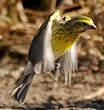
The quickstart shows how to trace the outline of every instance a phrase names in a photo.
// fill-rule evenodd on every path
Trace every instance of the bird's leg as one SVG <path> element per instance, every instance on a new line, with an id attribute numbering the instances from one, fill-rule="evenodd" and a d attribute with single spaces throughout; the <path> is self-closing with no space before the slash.
<path id="1" fill-rule="evenodd" d="M 59 62 L 59 60 L 58 58 L 55 62 L 55 66 L 54 70 L 51 71 L 54 76 L 55 76 L 55 80 L 59 80 L 58 79 L 60 75 L 60 71 L 59 71 L 61 66 Z M 56 73 L 57 73 L 57 74 L 56 75 Z"/>
<path id="2" fill-rule="evenodd" d="M 58 58 L 55 62 L 55 65 L 54 70 L 50 71 L 55 75 L 57 71 L 60 67 L 59 59 Z"/>
<path id="3" fill-rule="evenodd" d="M 53 71 L 52 72 L 54 75 L 60 67 L 60 63 L 55 63 L 55 67 Z"/>

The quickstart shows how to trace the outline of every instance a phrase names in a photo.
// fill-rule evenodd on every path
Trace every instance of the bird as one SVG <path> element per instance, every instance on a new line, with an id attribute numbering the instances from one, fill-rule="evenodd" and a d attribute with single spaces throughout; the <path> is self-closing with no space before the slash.
<path id="1" fill-rule="evenodd" d="M 19 82 L 12 92 L 12 96 L 19 102 L 23 103 L 25 99 L 27 92 L 31 84 L 33 77 L 37 74 L 47 73 L 56 72 L 55 70 L 57 70 L 57 64 L 61 64 L 60 65 L 59 68 L 61 73 L 64 73 L 65 77 L 65 83 L 66 85 L 69 79 L 70 81 L 70 74 L 71 72 L 76 70 L 77 68 L 77 60 L 76 43 L 79 39 L 82 33 L 83 33 L 87 30 L 91 30 L 96 29 L 96 27 L 92 19 L 89 17 L 83 15 L 79 15 L 71 18 L 67 16 L 63 17 L 62 18 L 60 10 L 57 10 L 57 11 L 48 16 L 43 23 L 37 32 L 31 43 L 28 54 L 28 59 L 27 66 L 24 72 L 21 77 Z"/>

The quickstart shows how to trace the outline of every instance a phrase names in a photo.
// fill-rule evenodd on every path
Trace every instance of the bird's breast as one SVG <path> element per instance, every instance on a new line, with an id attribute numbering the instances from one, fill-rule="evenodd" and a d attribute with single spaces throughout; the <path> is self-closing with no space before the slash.
<path id="1" fill-rule="evenodd" d="M 62 28 L 59 29 L 59 30 L 52 35 L 52 43 L 51 41 L 52 45 L 52 48 L 56 59 L 60 57 L 66 52 L 68 51 L 73 44 L 75 42 L 76 38 L 73 34 L 71 34 L 68 32 L 66 32 L 68 31 Z"/>

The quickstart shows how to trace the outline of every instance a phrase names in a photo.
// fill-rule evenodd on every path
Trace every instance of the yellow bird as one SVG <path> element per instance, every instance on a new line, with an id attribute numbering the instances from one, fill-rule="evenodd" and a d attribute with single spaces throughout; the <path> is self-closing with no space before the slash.
<path id="1" fill-rule="evenodd" d="M 59 10 L 57 11 L 46 18 L 46 19 L 36 34 L 32 41 L 28 54 L 28 63 L 25 71 L 21 78 L 21 79 L 14 90 L 12 94 L 17 101 L 22 102 L 23 102 L 25 98 L 29 87 L 35 74 L 45 73 L 53 71 L 57 69 L 57 66 L 55 65 L 55 61 L 56 63 L 58 59 L 59 60 L 60 66 L 60 71 L 65 74 L 65 85 L 68 81 L 69 80 L 70 82 L 70 74 L 71 72 L 76 70 L 77 68 L 77 55 L 75 49 L 75 44 L 78 40 L 79 39 L 81 34 L 87 30 L 90 29 L 96 29 L 96 27 L 94 24 L 92 19 L 86 16 L 84 16 L 80 15 L 72 18 L 72 19 L 66 16 L 67 17 L 62 18 L 60 14 L 60 12 Z"/>

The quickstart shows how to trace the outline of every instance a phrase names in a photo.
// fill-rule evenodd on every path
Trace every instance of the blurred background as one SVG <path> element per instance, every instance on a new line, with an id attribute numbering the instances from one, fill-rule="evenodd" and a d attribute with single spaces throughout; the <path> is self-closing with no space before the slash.
<path id="1" fill-rule="evenodd" d="M 101 110 L 104 106 L 104 48 L 104 0 L 0 0 L 0 108 L 3 109 L 11 108 L 16 110 L 21 109 L 32 110 L 37 108 L 39 110 L 43 108 L 45 109 L 56 108 L 83 108 L 82 110 L 85 108 L 95 109 Z M 92 31 L 84 33 L 77 44 L 78 44 L 77 53 L 78 51 L 78 72 L 74 74 L 73 73 L 71 86 L 64 86 L 64 78 L 57 82 L 52 74 L 42 74 L 35 77 L 27 95 L 25 104 L 21 105 L 11 98 L 10 94 L 15 86 L 17 81 L 24 72 L 27 61 L 27 55 L 30 43 L 35 34 L 43 22 L 46 17 L 59 8 L 63 12 L 63 16 L 66 15 L 72 17 L 80 14 L 90 16 L 93 20 L 97 27 L 96 31 Z"/>

